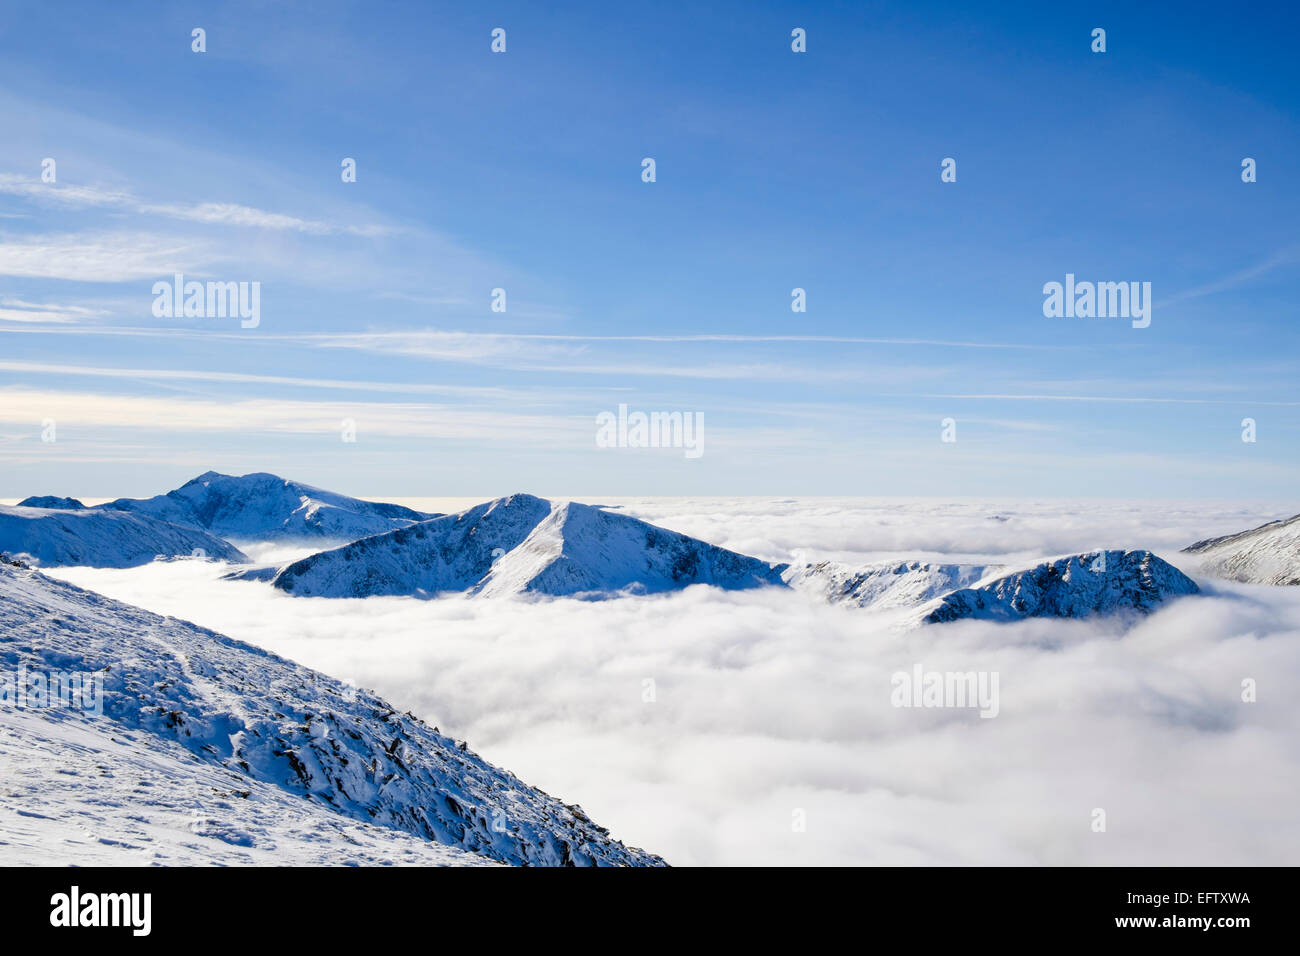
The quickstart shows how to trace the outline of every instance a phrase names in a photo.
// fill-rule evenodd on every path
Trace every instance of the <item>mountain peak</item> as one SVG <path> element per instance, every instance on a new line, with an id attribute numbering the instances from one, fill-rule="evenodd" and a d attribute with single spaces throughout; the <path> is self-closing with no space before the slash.
<path id="1" fill-rule="evenodd" d="M 228 475 L 214 471 L 207 471 L 186 482 L 182 487 L 185 487 L 198 484 L 206 484 L 212 481 L 232 478 L 233 476 Z"/>
<path id="2" fill-rule="evenodd" d="M 1172 597 L 1199 593 L 1199 587 L 1182 572 L 1149 551 L 1108 550 L 1084 553 L 1051 559 L 1022 570 L 994 572 L 976 584 L 946 594 L 920 608 L 923 623 L 939 623 L 968 618 L 1008 621 L 1034 617 L 1080 618 L 1128 612 L 1147 614 Z"/>
<path id="3" fill-rule="evenodd" d="M 52 496 L 33 496 L 20 501 L 16 507 L 29 507 L 60 510 L 84 510 L 86 506 L 78 499 L 68 497 Z"/>
<path id="4" fill-rule="evenodd" d="M 352 540 L 407 526 L 436 516 L 397 505 L 365 501 L 282 478 L 271 473 L 255 472 L 236 477 L 209 470 L 169 493 L 146 499 L 119 499 L 98 507 L 108 510 L 144 513 L 178 525 L 197 528 L 234 540 L 301 539 Z"/>
<path id="5" fill-rule="evenodd" d="M 539 505 L 553 506 L 553 502 L 549 499 L 527 493 L 519 492 L 496 498 L 486 503 L 488 512 L 498 507 L 513 508 L 529 508 Z"/>
<path id="6" fill-rule="evenodd" d="M 431 595 L 450 591 L 477 595 L 536 594 L 555 596 L 605 596 L 625 591 L 651 593 L 704 584 L 733 589 L 781 584 L 780 570 L 767 563 L 592 505 L 547 499 L 521 493 L 487 502 L 469 509 L 310 556 L 282 568 L 272 579 L 277 588 L 299 596 L 358 597 L 377 595 Z"/>

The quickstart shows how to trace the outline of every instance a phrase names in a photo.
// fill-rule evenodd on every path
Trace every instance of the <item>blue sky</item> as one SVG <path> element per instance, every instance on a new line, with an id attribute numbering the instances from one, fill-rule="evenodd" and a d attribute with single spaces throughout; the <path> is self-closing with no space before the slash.
<path id="1" fill-rule="evenodd" d="M 1006 5 L 990 13 L 953 4 L 710 5 L 364 4 L 59 4 L 28 5 L 0 30 L 0 497 L 155 494 L 205 470 L 268 471 L 360 495 L 888 494 L 1272 497 L 1293 494 L 1300 447 L 1296 303 L 1300 285 L 1300 70 L 1292 48 L 1299 16 L 1284 5 L 1228 8 Z M 1044 318 L 1042 286 L 1069 273 L 1085 281 L 1150 281 L 1155 305 L 1148 329 L 1118 318 Z M 259 327 L 224 318 L 155 318 L 152 285 L 180 270 L 190 279 L 261 282 Z M 595 446 L 595 417 L 618 407 L 702 414 L 705 453 Z M 942 158 L 957 159 L 957 183 L 939 181 Z M 1090 52 L 1092 28 L 1107 29 L 1107 52 Z M 792 28 L 807 30 L 807 53 L 790 51 Z M 1242 158 L 1257 160 L 1258 182 L 1241 182 Z M 192 28 L 207 30 L 207 53 L 191 52 Z M 807 312 L 790 311 L 792 288 L 807 290 Z M 494 27 L 508 31 L 504 55 L 489 50 Z M 357 182 L 341 182 L 342 158 L 356 158 Z M 657 182 L 641 181 L 642 158 L 656 159 Z M 942 419 L 955 419 L 957 442 L 940 442 Z M 57 182 L 41 182 L 43 158 L 56 159 Z M 1257 442 L 1240 440 L 1244 417 L 1256 419 Z M 490 310 L 492 289 L 506 289 L 506 312 Z M 341 441 L 342 419 L 356 422 L 356 442 Z"/>

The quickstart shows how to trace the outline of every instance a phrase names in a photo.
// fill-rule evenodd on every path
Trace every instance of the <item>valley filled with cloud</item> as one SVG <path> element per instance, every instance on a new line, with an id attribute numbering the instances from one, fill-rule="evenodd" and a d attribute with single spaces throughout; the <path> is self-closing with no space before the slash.
<path id="1" fill-rule="evenodd" d="M 713 498 L 592 501 L 769 561 L 944 559 L 998 564 L 1095 547 L 1150 548 L 1195 577 L 1203 592 L 1172 601 L 1149 616 L 910 625 L 896 612 L 833 606 L 786 588 L 731 591 L 697 585 L 680 592 L 597 601 L 541 597 L 291 598 L 264 582 L 221 580 L 225 565 L 196 561 L 157 562 L 131 569 L 47 568 L 44 573 L 150 610 L 195 622 L 376 692 L 561 800 L 580 805 L 621 840 L 651 849 L 673 864 L 1280 864 L 1294 861 L 1300 833 L 1292 808 L 1300 787 L 1300 734 L 1291 700 L 1300 677 L 1300 591 L 1200 578 L 1194 557 L 1177 551 L 1197 539 L 1253 526 L 1283 513 L 1228 505 L 1146 502 Z M 973 709 L 894 707 L 892 678 L 921 664 L 926 672 L 996 672 L 1001 697 L 995 718 Z M 250 557 L 281 562 L 306 553 L 270 544 Z"/>

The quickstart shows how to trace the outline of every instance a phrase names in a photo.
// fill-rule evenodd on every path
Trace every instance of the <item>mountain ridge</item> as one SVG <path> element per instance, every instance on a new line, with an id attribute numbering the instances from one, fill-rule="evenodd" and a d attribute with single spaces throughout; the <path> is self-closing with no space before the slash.
<path id="1" fill-rule="evenodd" d="M 976 582 L 997 566 L 983 565 L 941 564 L 914 560 L 863 565 L 859 566 L 827 561 L 790 566 L 782 575 L 783 580 L 792 587 L 821 598 L 829 603 L 871 609 L 888 609 L 915 606 L 956 589 Z"/>
<path id="2" fill-rule="evenodd" d="M 177 525 L 143 514 L 98 511 L 93 509 L 51 509 L 0 505 L 0 549 L 35 564 L 49 566 L 87 565 L 110 568 L 126 568 L 148 563 L 156 558 L 196 557 L 240 563 L 249 561 L 244 553 L 223 539 L 199 529 Z"/>
<path id="3" fill-rule="evenodd" d="M 557 502 L 521 493 L 489 501 L 454 515 L 443 516 L 303 558 L 276 570 L 271 585 L 296 596 L 361 597 L 380 595 L 428 595 L 457 591 L 472 595 L 531 594 L 554 596 L 608 596 L 618 593 L 655 593 L 699 583 L 734 589 L 781 584 L 779 567 L 627 516 L 576 502 Z M 236 576 L 255 579 L 262 571 Z"/>
<path id="4" fill-rule="evenodd" d="M 1195 554 L 1201 557 L 1201 570 L 1210 575 L 1245 583 L 1288 586 L 1300 585 L 1300 514 L 1289 518 L 1279 519 L 1242 532 L 1201 540 L 1183 549 L 1183 553 Z"/>
<path id="5" fill-rule="evenodd" d="M 233 476 L 209 470 L 171 491 L 146 499 L 120 498 L 95 506 L 96 510 L 142 513 L 182 526 L 194 527 L 233 541 L 313 539 L 352 540 L 438 517 L 395 504 L 365 501 L 264 472 Z"/>
<path id="6" fill-rule="evenodd" d="M 373 694 L 189 622 L 157 615 L 7 563 L 0 563 L 0 667 L 7 673 L 77 672 L 102 676 L 102 716 L 87 717 L 111 736 L 113 727 L 135 738 L 179 745 L 196 760 L 231 777 L 274 788 L 339 818 L 384 827 L 512 865 L 665 865 L 660 858 L 612 839 L 576 805 L 567 805 L 479 757 L 467 747 Z M 61 710 L 30 713 L 61 724 L 72 716 Z"/>
<path id="7" fill-rule="evenodd" d="M 922 605 L 918 612 L 920 623 L 932 624 L 967 619 L 1010 621 L 1034 617 L 1080 618 L 1128 613 L 1148 614 L 1171 598 L 1200 593 L 1197 583 L 1150 551 L 1107 550 L 1082 553 L 1044 560 L 1024 569 L 994 571 L 972 586 L 955 590 Z"/>

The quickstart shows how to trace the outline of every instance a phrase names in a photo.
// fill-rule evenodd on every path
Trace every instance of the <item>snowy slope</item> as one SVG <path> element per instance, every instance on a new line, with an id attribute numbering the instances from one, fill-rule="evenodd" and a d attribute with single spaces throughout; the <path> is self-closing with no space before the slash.
<path id="1" fill-rule="evenodd" d="M 551 595 L 603 595 L 622 591 L 657 592 L 702 583 L 736 590 L 766 584 L 780 586 L 779 570 L 766 563 L 593 506 L 564 502 L 556 503 L 521 493 L 464 511 L 310 556 L 280 569 L 273 586 L 298 596 L 353 597 L 374 595 L 429 594 L 452 591 L 489 595 L 533 593 Z"/>
<path id="2" fill-rule="evenodd" d="M 928 563 L 912 561 L 858 567 L 832 562 L 825 562 L 792 566 L 783 573 L 783 580 L 790 586 L 833 603 L 863 608 L 890 609 L 917 606 L 953 590 L 969 586 L 987 575 L 992 568 L 988 566 Z"/>
<path id="3" fill-rule="evenodd" d="M 243 563 L 247 558 L 236 548 L 219 538 L 198 529 L 176 526 L 146 515 L 88 509 L 70 510 L 0 506 L 0 551 L 31 558 L 29 562 L 48 566 L 75 565 L 116 568 L 132 567 L 150 562 L 157 556 L 191 556 L 198 552 L 211 559 Z"/>
<path id="4" fill-rule="evenodd" d="M 926 624 L 969 618 L 1006 621 L 1035 617 L 1079 618 L 1128 612 L 1147 614 L 1169 598 L 1198 593 L 1199 589 L 1190 578 L 1151 552 L 1110 550 L 1069 556 L 1043 562 L 1025 570 L 994 572 L 972 586 L 956 590 L 921 607 L 920 618 Z"/>
<path id="5" fill-rule="evenodd" d="M 1207 574 L 1241 582 L 1276 585 L 1300 585 L 1300 514 L 1287 519 L 1271 522 L 1254 529 L 1232 535 L 1200 541 L 1184 549 L 1186 553 L 1198 554 L 1202 557 L 1201 569 Z"/>
<path id="6" fill-rule="evenodd" d="M 148 499 L 120 499 L 100 505 L 99 509 L 147 514 L 172 523 L 204 529 L 221 537 L 237 541 L 303 539 L 351 540 L 399 528 L 433 517 L 398 505 L 370 502 L 330 492 L 261 472 L 235 477 L 209 471 L 173 491 Z"/>
<path id="7" fill-rule="evenodd" d="M 0 865 L 83 866 L 177 865 L 346 865 L 499 866 L 484 856 L 426 841 L 403 831 L 354 820 L 272 784 L 256 780 L 196 756 L 179 743 L 114 723 L 69 716 L 59 719 L 46 712 L 0 706 Z"/>
<path id="8" fill-rule="evenodd" d="M 174 618 L 165 618 L 0 562 L 0 672 L 84 671 L 104 673 L 103 717 L 81 716 L 66 709 L 29 711 L 20 722 L 6 718 L 6 733 L 19 735 L 18 750 L 38 748 L 41 735 L 22 721 L 93 724 L 90 738 L 78 741 L 64 728 L 51 726 L 44 735 L 66 746 L 87 746 L 95 757 L 71 769 L 51 759 L 45 765 L 51 791 L 62 788 L 61 771 L 122 773 L 124 783 L 138 779 L 143 751 L 159 754 L 158 779 L 171 770 L 185 770 L 179 793 L 209 792 L 199 811 L 235 845 L 278 840 L 256 834 L 263 821 L 283 817 L 304 840 L 318 821 L 332 819 L 343 832 L 358 821 L 516 865 L 662 865 L 661 859 L 615 841 L 576 806 L 568 806 L 490 764 L 409 714 L 402 714 L 379 698 L 265 652 Z M 86 801 L 80 812 L 88 832 L 106 828 L 99 805 Z M 153 796 L 114 788 L 130 807 Z M 246 810 L 237 790 L 255 793 L 260 809 Z M 400 852 L 381 841 L 372 852 Z M 101 749 L 104 736 L 126 743 Z M 292 802 L 300 804 L 302 815 L 292 819 Z M 203 781 L 222 780 L 213 792 Z M 8 775 L 1 785 L 15 791 Z M 75 787 L 65 800 L 79 800 Z"/>

